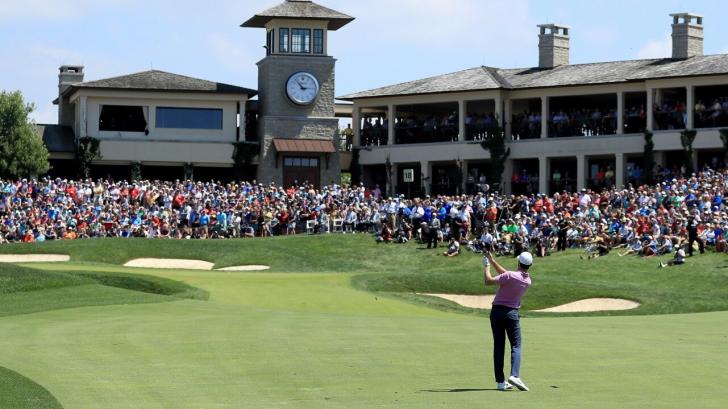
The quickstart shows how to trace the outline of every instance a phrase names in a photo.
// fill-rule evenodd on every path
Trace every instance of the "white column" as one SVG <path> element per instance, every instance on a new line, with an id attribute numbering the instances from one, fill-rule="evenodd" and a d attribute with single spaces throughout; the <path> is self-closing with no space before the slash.
<path id="1" fill-rule="evenodd" d="M 621 136 L 624 132 L 624 104 L 625 100 L 624 96 L 624 92 L 620 91 L 617 94 L 617 125 L 616 134 Z"/>
<path id="2" fill-rule="evenodd" d="M 548 188 L 549 176 L 549 159 L 544 156 L 539 157 L 539 193 L 548 194 L 549 190 Z"/>
<path id="3" fill-rule="evenodd" d="M 654 130 L 654 88 L 647 88 L 647 97 L 645 110 L 646 118 L 646 128 L 649 132 Z"/>
<path id="4" fill-rule="evenodd" d="M 686 125 L 686 129 L 694 129 L 694 120 L 695 100 L 694 96 L 695 96 L 694 86 L 690 85 L 686 87 L 687 102 L 686 103 L 686 112 L 687 118 Z"/>
<path id="5" fill-rule="evenodd" d="M 81 96 L 79 100 L 80 108 L 79 124 L 80 130 L 79 135 L 80 133 L 80 138 L 84 138 L 88 136 L 88 127 L 87 108 L 88 110 L 87 101 L 87 96 Z"/>
<path id="6" fill-rule="evenodd" d="M 396 107 L 390 104 L 388 107 L 388 145 L 395 145 L 395 127 L 396 111 Z"/>
<path id="7" fill-rule="evenodd" d="M 421 173 L 421 183 L 425 186 L 425 190 L 424 195 L 431 195 L 431 188 L 432 180 L 431 173 L 432 175 L 431 168 L 431 163 L 427 161 L 420 161 Z"/>
<path id="8" fill-rule="evenodd" d="M 541 138 L 543 139 L 548 138 L 549 123 L 550 115 L 550 110 L 549 97 L 543 96 L 541 99 L 541 116 L 542 120 L 541 129 Z"/>
<path id="9" fill-rule="evenodd" d="M 512 111 L 512 99 L 506 99 L 504 105 L 504 113 L 505 131 L 505 135 L 506 139 L 512 139 L 512 122 L 513 118 Z"/>
<path id="10" fill-rule="evenodd" d="M 361 146 L 361 108 L 355 104 L 353 108 L 352 117 L 353 140 L 352 144 L 355 148 Z"/>
<path id="11" fill-rule="evenodd" d="M 585 155 L 577 155 L 577 181 L 576 185 L 578 190 L 584 189 L 586 185 L 586 180 L 587 174 L 586 170 L 587 166 L 587 163 Z"/>
<path id="12" fill-rule="evenodd" d="M 499 193 L 508 195 L 512 194 L 512 188 L 511 179 L 513 172 L 514 164 L 512 159 L 507 159 L 504 164 L 504 171 L 502 177 L 502 185 Z M 492 183 L 489 179 L 487 182 Z"/>
<path id="13" fill-rule="evenodd" d="M 615 179 L 615 183 L 616 189 L 620 189 L 623 187 L 625 179 L 625 157 L 623 153 L 616 153 L 615 156 L 615 173 L 614 171 Z"/>
<path id="14" fill-rule="evenodd" d="M 467 106 L 466 105 L 466 101 L 462 100 L 458 100 L 458 106 L 459 124 L 458 122 L 459 129 L 459 134 L 458 141 L 464 141 L 467 139 L 466 132 L 465 123 L 465 119 L 467 114 L 466 110 Z"/>

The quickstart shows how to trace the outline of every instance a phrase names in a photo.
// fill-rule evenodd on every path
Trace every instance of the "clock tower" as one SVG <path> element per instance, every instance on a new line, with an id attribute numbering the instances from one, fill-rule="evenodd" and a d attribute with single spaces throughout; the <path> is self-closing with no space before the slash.
<path id="1" fill-rule="evenodd" d="M 258 125 L 260 152 L 257 176 L 259 182 L 282 184 L 287 187 L 306 182 L 318 186 L 340 182 L 340 165 L 338 137 L 338 121 L 335 117 L 335 59 L 328 55 L 328 36 L 330 31 L 335 31 L 352 21 L 353 17 L 327 8 L 308 0 L 287 0 L 281 4 L 255 15 L 241 26 L 266 29 L 266 56 L 258 63 L 259 77 L 258 82 L 260 114 Z"/>

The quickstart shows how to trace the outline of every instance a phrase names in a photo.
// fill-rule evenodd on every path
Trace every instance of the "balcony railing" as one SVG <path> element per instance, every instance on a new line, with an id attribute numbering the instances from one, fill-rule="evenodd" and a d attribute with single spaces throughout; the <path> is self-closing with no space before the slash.
<path id="1" fill-rule="evenodd" d="M 457 124 L 448 123 L 441 125 L 428 124 L 420 125 L 398 125 L 395 129 L 395 140 L 396 144 L 420 144 L 440 142 L 450 142 L 458 140 L 458 128 Z"/>
<path id="2" fill-rule="evenodd" d="M 549 121 L 549 137 L 574 137 L 604 135 L 611 135 L 616 134 L 617 124 L 617 118 L 614 116 L 593 116 L 582 118 L 571 118 L 567 116 L 556 115 L 553 120 Z"/>

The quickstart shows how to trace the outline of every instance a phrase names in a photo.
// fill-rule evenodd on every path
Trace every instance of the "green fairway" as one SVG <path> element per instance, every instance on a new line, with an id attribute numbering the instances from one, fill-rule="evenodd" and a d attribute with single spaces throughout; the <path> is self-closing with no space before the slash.
<path id="1" fill-rule="evenodd" d="M 0 380 L 38 401 L 53 402 L 46 389 L 66 408 L 606 408 L 723 408 L 728 400 L 725 347 L 728 340 L 728 312 L 670 315 L 643 315 L 687 310 L 721 309 L 726 299 L 712 300 L 724 293 L 725 260 L 714 255 L 690 259 L 689 268 L 658 270 L 642 259 L 613 257 L 579 264 L 577 252 L 536 261 L 533 290 L 526 297 L 529 306 L 541 306 L 597 294 L 622 296 L 646 303 L 631 316 L 543 318 L 537 313 L 523 320 L 525 346 L 522 375 L 532 390 L 527 393 L 493 391 L 490 330 L 486 314 L 473 314 L 443 301 L 431 307 L 424 298 L 408 295 L 414 290 L 481 293 L 479 257 L 467 255 L 452 261 L 409 246 L 375 246 L 368 238 L 335 236 L 234 242 L 187 242 L 109 241 L 48 243 L 54 246 L 3 246 L 0 252 L 68 253 L 73 263 L 0 267 L 3 272 L 12 267 L 14 291 L 4 291 L 2 306 L 28 305 L 0 319 L 1 366 L 16 372 L 0 373 Z M 270 273 L 253 273 L 130 269 L 119 266 L 132 257 L 204 258 L 219 265 L 267 264 L 273 267 Z M 20 374 L 38 385 L 13 381 Z M 270 244 L 274 249 L 264 255 L 259 243 Z M 180 242 L 183 250 L 172 250 Z"/>

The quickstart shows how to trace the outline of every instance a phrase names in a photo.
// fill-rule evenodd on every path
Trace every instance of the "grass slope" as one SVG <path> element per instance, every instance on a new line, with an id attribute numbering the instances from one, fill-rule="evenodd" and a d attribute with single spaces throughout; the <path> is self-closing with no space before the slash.
<path id="1" fill-rule="evenodd" d="M 21 409 L 62 409 L 60 403 L 44 388 L 27 378 L 9 369 L 0 367 L 0 407 L 4 408 Z"/>
<path id="2" fill-rule="evenodd" d="M 354 275 L 353 284 L 357 288 L 451 311 L 471 312 L 450 302 L 412 295 L 416 293 L 431 293 L 476 294 L 493 293 L 495 288 L 484 288 L 479 255 L 466 253 L 455 259 L 438 256 L 438 251 L 421 249 L 417 244 L 399 245 L 377 245 L 369 235 L 329 235 L 316 237 L 302 236 L 255 240 L 217 241 L 157 241 L 120 239 L 47 243 L 33 246 L 17 245 L 0 247 L 0 253 L 58 253 L 71 255 L 74 262 L 101 263 L 120 265 L 133 258 L 150 257 L 201 259 L 215 263 L 217 267 L 250 264 L 271 265 L 270 273 L 345 273 Z M 724 255 L 712 254 L 690 258 L 685 266 L 657 269 L 658 258 L 618 257 L 614 254 L 593 261 L 579 259 L 580 251 L 570 251 L 537 260 L 533 270 L 534 284 L 524 301 L 524 311 L 541 309 L 593 297 L 614 297 L 639 301 L 643 306 L 631 311 L 590 313 L 589 315 L 623 315 L 668 314 L 728 310 L 728 260 Z M 515 268 L 515 261 L 500 260 L 508 268 Z"/>

